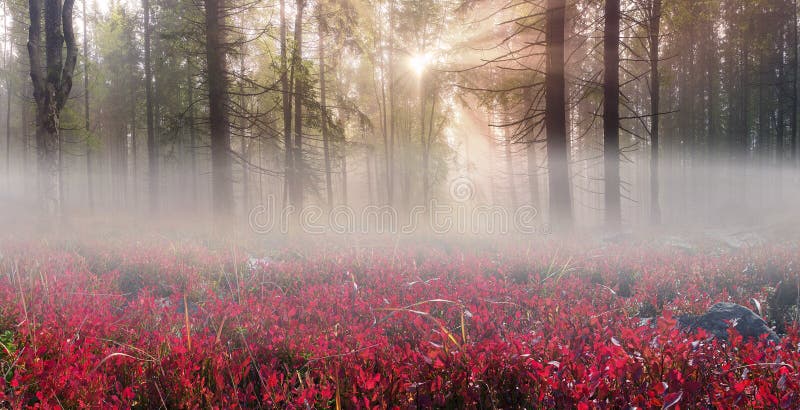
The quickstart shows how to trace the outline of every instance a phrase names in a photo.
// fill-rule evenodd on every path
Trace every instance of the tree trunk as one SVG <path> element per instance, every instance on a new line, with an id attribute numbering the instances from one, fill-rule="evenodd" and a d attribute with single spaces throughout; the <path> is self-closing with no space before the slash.
<path id="1" fill-rule="evenodd" d="M 758 167 L 762 166 L 764 158 L 767 154 L 767 145 L 769 130 L 769 125 L 767 101 L 767 84 L 769 80 L 768 71 L 768 65 L 764 50 L 759 50 L 758 61 L 758 92 L 757 96 L 758 106 L 758 121 L 757 134 L 755 137 L 755 150 L 756 162 Z M 762 189 L 761 184 L 758 189 Z"/>
<path id="2" fill-rule="evenodd" d="M 425 207 L 429 205 L 432 198 L 431 192 L 432 184 L 430 170 L 430 163 L 434 132 L 433 134 L 437 97 L 435 91 L 431 90 L 426 90 L 428 84 L 426 80 L 425 73 L 423 72 L 420 79 L 421 111 L 422 138 L 423 170 L 423 196 Z M 427 131 L 425 131 L 426 119 L 426 115 L 425 110 L 426 106 L 425 101 L 426 97 L 430 97 L 430 102 L 429 117 L 427 120 Z M 433 84 L 431 88 L 436 87 Z"/>
<path id="3" fill-rule="evenodd" d="M 28 167 L 30 154 L 29 150 L 31 145 L 29 128 L 30 124 L 30 106 L 28 102 L 29 96 L 27 92 L 29 87 L 25 87 L 25 91 L 20 105 L 21 111 L 20 125 L 22 133 L 22 143 L 23 152 L 22 156 L 23 162 L 23 168 L 22 170 L 23 176 L 22 180 L 25 188 L 24 192 L 27 196 L 29 192 L 29 175 L 32 173 L 30 168 Z"/>
<path id="4" fill-rule="evenodd" d="M 197 210 L 198 195 L 197 188 L 197 147 L 195 123 L 194 94 L 194 80 L 192 74 L 191 67 L 187 62 L 187 73 L 188 71 L 187 81 L 189 105 L 188 118 L 188 124 L 190 136 L 190 155 L 191 179 L 192 210 Z"/>
<path id="5" fill-rule="evenodd" d="M 797 0 L 792 0 L 792 19 L 793 25 L 791 29 L 792 61 L 790 68 L 792 71 L 792 83 L 791 112 L 789 116 L 791 139 L 791 149 L 790 158 L 796 165 L 800 165 L 798 149 L 798 129 L 797 125 L 798 107 L 798 36 Z"/>
<path id="6" fill-rule="evenodd" d="M 118 204 L 118 209 L 124 209 L 128 201 L 127 197 L 128 191 L 128 187 L 127 183 L 128 179 L 128 151 L 129 147 L 128 142 L 128 126 L 123 122 L 120 123 L 120 134 L 119 143 L 120 141 L 119 153 L 120 157 L 117 165 L 118 173 L 118 183 L 120 187 L 120 201 Z"/>
<path id="7" fill-rule="evenodd" d="M 231 221 L 233 208 L 232 171 L 230 152 L 230 127 L 227 109 L 229 96 L 227 90 L 225 40 L 225 24 L 224 20 L 225 6 L 225 0 L 205 0 L 206 21 L 206 50 L 209 96 L 209 121 L 211 144 L 213 210 L 217 229 L 224 230 Z"/>
<path id="8" fill-rule="evenodd" d="M 619 0 L 606 0 L 605 9 L 604 52 L 604 102 L 603 106 L 604 140 L 605 222 L 610 229 L 619 229 L 621 222 L 619 139 L 619 69 L 620 19 L 620 5 Z"/>
<path id="9" fill-rule="evenodd" d="M 706 107 L 706 120 L 707 128 L 705 152 L 706 163 L 700 165 L 705 169 L 705 187 L 703 190 L 705 194 L 706 213 L 710 215 L 710 210 L 713 205 L 713 198 L 715 198 L 715 189 L 716 185 L 714 181 L 716 174 L 708 168 L 714 165 L 716 160 L 717 130 L 717 125 L 715 85 L 715 75 L 717 74 L 716 35 L 713 18 L 707 21 L 708 28 L 706 32 L 708 36 L 703 45 L 706 61 L 707 70 L 706 83 L 707 100 Z M 709 10 L 709 15 L 711 15 L 712 10 Z"/>
<path id="10" fill-rule="evenodd" d="M 390 77 L 392 72 L 393 56 L 393 51 L 389 51 L 389 58 L 388 67 L 384 60 L 383 39 L 379 36 L 375 41 L 375 47 L 379 50 L 376 57 L 380 68 L 380 85 L 379 94 L 376 90 L 376 97 L 379 98 L 380 124 L 383 142 L 385 183 L 387 203 L 391 205 L 394 201 L 394 192 L 393 183 L 394 179 L 393 170 L 393 137 L 390 122 L 390 104 L 393 97 L 391 93 L 393 86 Z M 393 48 L 392 32 L 391 27 L 393 24 L 393 13 L 390 9 L 390 49 Z M 387 87 L 390 95 L 387 98 Z M 380 31 L 379 35 L 384 34 Z"/>
<path id="11" fill-rule="evenodd" d="M 321 128 L 323 143 L 327 204 L 330 210 L 333 206 L 333 196 L 329 140 L 327 125 L 327 110 L 325 72 L 324 37 L 323 33 L 324 25 L 322 7 L 322 2 L 318 6 L 318 42 L 320 74 L 319 73 L 320 84 Z"/>
<path id="12" fill-rule="evenodd" d="M 375 200 L 373 185 L 373 170 L 372 159 L 374 150 L 372 146 L 367 146 L 367 148 L 365 151 L 365 159 L 367 175 L 368 204 L 370 205 L 374 204 Z"/>
<path id="13" fill-rule="evenodd" d="M 6 89 L 7 93 L 6 100 L 7 105 L 6 108 L 5 129 L 6 145 L 6 170 L 5 172 L 7 180 L 8 189 L 10 192 L 11 182 L 10 166 L 11 160 L 11 127 L 12 85 L 10 75 L 6 80 Z"/>
<path id="14" fill-rule="evenodd" d="M 151 40 L 150 11 L 149 0 L 143 0 L 144 26 L 144 60 L 145 82 L 146 114 L 147 141 L 148 161 L 148 185 L 150 213 L 154 214 L 158 212 L 159 204 L 159 174 L 158 149 L 155 132 L 153 101 L 153 75 L 151 59 Z"/>
<path id="15" fill-rule="evenodd" d="M 775 160 L 778 166 L 781 166 L 783 162 L 784 151 L 785 125 L 785 117 L 783 105 L 779 102 L 777 109 L 776 130 L 776 155 Z"/>
<path id="16" fill-rule="evenodd" d="M 423 71 L 420 76 L 419 94 L 420 98 L 420 116 L 419 120 L 420 124 L 420 133 L 422 152 L 422 165 L 423 179 L 422 183 L 423 193 L 423 202 L 425 207 L 428 207 L 429 197 L 429 157 L 428 144 L 426 139 L 425 126 L 426 121 L 425 106 L 425 74 Z"/>
<path id="17" fill-rule="evenodd" d="M 241 115 L 240 121 L 241 127 L 240 134 L 241 167 L 242 175 L 242 194 L 241 207 L 243 216 L 249 215 L 250 197 L 250 177 L 249 173 L 250 159 L 250 155 L 248 131 L 248 125 L 245 115 Z M 245 92 L 243 88 L 243 83 L 239 82 L 239 106 L 241 111 L 246 112 Z M 244 77 L 245 64 L 244 59 L 246 52 L 245 45 L 241 45 L 239 67 Z"/>
<path id="18" fill-rule="evenodd" d="M 58 161 L 60 116 L 72 87 L 72 78 L 77 60 L 77 50 L 73 28 L 72 15 L 74 0 L 65 0 L 62 5 L 61 0 L 44 0 L 45 48 L 45 67 L 42 66 L 40 47 L 42 12 L 42 0 L 29 0 L 29 15 L 30 19 L 29 36 L 27 45 L 30 65 L 30 75 L 33 86 L 34 99 L 37 106 L 36 125 L 36 138 L 38 153 L 39 183 L 39 198 L 42 209 L 53 221 L 57 218 L 61 208 L 59 193 L 59 181 L 58 174 L 60 166 Z M 64 54 L 65 47 L 67 53 L 65 59 Z"/>
<path id="19" fill-rule="evenodd" d="M 131 173 L 131 180 L 133 195 L 133 203 L 132 205 L 134 212 L 138 212 L 139 202 L 138 168 L 138 154 L 137 131 L 137 112 L 136 108 L 137 104 L 137 86 L 135 80 L 131 84 L 131 105 L 130 109 L 131 145 L 131 162 L 132 166 Z M 136 64 L 131 64 L 131 78 L 134 78 Z"/>
<path id="20" fill-rule="evenodd" d="M 8 70 L 9 64 L 9 60 L 12 55 L 10 51 L 11 45 L 12 44 L 11 37 L 8 32 L 7 20 L 4 17 L 3 22 L 3 30 L 6 37 L 5 40 L 3 62 L 3 67 L 6 77 L 6 90 L 7 94 L 6 99 L 7 104 L 6 109 L 5 127 L 6 147 L 6 157 L 5 162 L 6 168 L 5 172 L 7 185 L 7 190 L 10 191 L 11 185 L 10 163 L 11 161 L 11 128 L 10 124 L 11 118 L 11 109 L 12 89 L 11 76 Z M 7 1 L 3 1 L 3 16 L 6 16 L 8 10 L 6 6 Z"/>
<path id="21" fill-rule="evenodd" d="M 649 55 L 651 74 L 650 96 L 651 112 L 651 125 L 650 129 L 651 139 L 651 172 L 650 176 L 651 194 L 651 221 L 655 225 L 661 224 L 661 219 L 659 183 L 659 149 L 660 97 L 659 47 L 660 43 L 661 0 L 653 0 L 650 16 L 649 37 Z"/>
<path id="22" fill-rule="evenodd" d="M 283 205 L 285 209 L 289 202 L 289 192 L 293 189 L 294 181 L 294 171 L 292 143 L 292 110 L 290 94 L 290 87 L 288 77 L 288 67 L 287 28 L 285 12 L 286 6 L 285 4 L 286 0 L 280 0 L 280 18 L 281 78 L 282 103 L 285 157 L 284 162 L 284 193 Z"/>
<path id="23" fill-rule="evenodd" d="M 784 158 L 785 118 L 784 90 L 783 86 L 785 79 L 785 73 L 784 58 L 786 45 L 784 41 L 785 36 L 783 30 L 781 30 L 779 40 L 780 41 L 777 72 L 775 73 L 777 86 L 776 89 L 777 104 L 776 123 L 775 149 L 774 162 L 779 168 L 782 166 Z M 781 190 L 780 183 L 777 188 Z"/>
<path id="24" fill-rule="evenodd" d="M 727 107 L 726 130 L 725 141 L 723 150 L 725 161 L 725 174 L 731 177 L 735 177 L 736 167 L 735 157 L 737 156 L 737 146 L 736 142 L 739 134 L 739 100 L 738 95 L 741 91 L 738 84 L 737 55 L 736 16 L 736 9 L 734 3 L 728 3 L 725 10 L 725 14 L 728 28 L 725 33 L 726 40 L 725 55 L 725 70 L 727 74 L 725 78 L 727 97 Z M 724 187 L 726 200 L 730 200 L 736 197 L 735 187 L 729 185 Z"/>
<path id="25" fill-rule="evenodd" d="M 391 161 L 389 131 L 388 108 L 386 92 L 386 80 L 385 76 L 386 68 L 384 64 L 382 54 L 379 58 L 380 64 L 381 77 L 380 88 L 380 100 L 379 107 L 381 118 L 381 133 L 383 138 L 384 160 L 384 169 L 386 185 L 387 203 L 392 205 L 393 199 Z"/>
<path id="26" fill-rule="evenodd" d="M 537 211 L 540 211 L 539 196 L 538 165 L 536 155 L 536 144 L 533 139 L 535 134 L 533 131 L 529 131 L 530 139 L 526 148 L 527 173 L 530 203 Z"/>
<path id="27" fill-rule="evenodd" d="M 64 214 L 64 208 L 65 204 L 64 197 L 65 197 L 64 190 L 64 161 L 63 157 L 64 133 L 59 130 L 57 137 L 57 160 L 58 168 L 57 172 L 58 202 L 59 206 L 57 212 L 59 217 L 62 218 Z"/>
<path id="28" fill-rule="evenodd" d="M 9 184 L 9 188 L 10 190 L 11 173 L 10 175 L 11 152 L 11 112 L 12 100 L 11 102 L 12 94 L 12 85 L 9 77 L 6 82 L 7 87 L 6 88 L 7 94 L 6 103 L 7 101 L 5 131 L 6 137 L 6 177 Z"/>
<path id="29" fill-rule="evenodd" d="M 85 148 L 87 180 L 87 190 L 88 210 L 94 212 L 94 193 L 93 180 L 91 136 L 90 120 L 89 87 L 88 71 L 89 67 L 88 58 L 87 23 L 88 17 L 86 11 L 86 4 L 87 0 L 83 0 L 82 4 L 83 20 L 83 56 L 84 74 L 83 78 L 84 86 L 84 120 L 85 142 Z"/>
<path id="30" fill-rule="evenodd" d="M 305 0 L 297 0 L 297 7 L 294 38 L 295 47 L 293 59 L 293 63 L 295 75 L 294 116 L 294 141 L 293 164 L 294 168 L 293 195 L 292 204 L 300 210 L 303 205 L 303 199 L 304 193 L 303 182 L 305 170 L 305 165 L 303 161 L 302 142 L 303 137 L 302 132 L 302 109 L 304 93 L 304 85 L 305 81 L 302 66 L 302 47 L 303 43 L 302 34 L 302 21 L 305 4 Z"/>
<path id="31" fill-rule="evenodd" d="M 740 78 L 741 95 L 740 93 L 740 107 L 741 134 L 737 143 L 738 175 L 736 179 L 740 191 L 737 196 L 745 201 L 745 206 L 748 196 L 747 170 L 749 159 L 750 144 L 749 103 L 750 98 L 749 69 L 749 57 L 750 52 L 749 47 L 750 42 L 744 38 L 741 56 L 743 68 Z"/>
<path id="32" fill-rule="evenodd" d="M 388 201 L 391 206 L 395 205 L 394 197 L 395 191 L 395 185 L 397 170 L 395 156 L 396 134 L 395 136 L 396 120 L 395 110 L 396 106 L 395 83 L 394 73 L 395 73 L 394 59 L 395 37 L 394 29 L 395 23 L 395 9 L 394 0 L 389 0 L 389 23 L 388 56 L 388 86 L 389 102 L 388 111 L 389 131 L 388 162 L 389 166 L 387 180 Z"/>
<path id="33" fill-rule="evenodd" d="M 568 140 L 566 124 L 566 97 L 565 58 L 566 0 L 548 0 L 546 23 L 546 64 L 545 93 L 546 105 L 545 120 L 549 174 L 549 194 L 551 228 L 562 231 L 567 231 L 571 229 L 572 221 L 572 206 L 570 196 L 570 181 L 568 169 Z"/>
<path id="34" fill-rule="evenodd" d="M 342 178 L 342 206 L 348 206 L 348 181 L 347 158 L 347 147 L 346 140 L 343 140 L 340 148 L 341 156 L 341 168 Z"/>
<path id="35" fill-rule="evenodd" d="M 402 122 L 403 128 L 397 132 L 399 140 L 401 159 L 400 163 L 402 167 L 402 171 L 398 180 L 400 197 L 402 209 L 408 211 L 411 207 L 411 196 L 412 192 L 411 185 L 412 153 L 411 144 L 412 139 L 411 122 L 412 115 L 409 109 L 405 108 L 398 117 L 407 119 Z"/>
<path id="36" fill-rule="evenodd" d="M 512 210 L 516 210 L 517 206 L 517 201 L 515 180 L 513 160 L 512 147 L 513 139 L 512 141 L 511 134 L 512 130 L 506 129 L 504 131 L 504 155 L 508 185 L 510 203 Z"/>

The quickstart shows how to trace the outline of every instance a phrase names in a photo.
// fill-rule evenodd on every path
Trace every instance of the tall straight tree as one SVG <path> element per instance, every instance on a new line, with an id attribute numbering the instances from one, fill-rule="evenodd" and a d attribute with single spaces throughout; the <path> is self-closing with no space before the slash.
<path id="1" fill-rule="evenodd" d="M 29 12 L 30 22 L 27 45 L 34 100 L 37 106 L 36 125 L 36 143 L 38 152 L 39 184 L 39 199 L 46 214 L 51 217 L 56 217 L 61 210 L 59 178 L 60 121 L 61 113 L 66 103 L 73 85 L 73 75 L 77 60 L 77 49 L 73 26 L 73 12 L 74 0 L 39 0 L 29 0 Z M 45 65 L 42 65 L 42 51 L 41 44 L 42 20 L 44 20 L 45 45 L 44 49 Z"/>
<path id="2" fill-rule="evenodd" d="M 662 0 L 652 0 L 649 11 L 649 25 L 648 29 L 649 45 L 650 80 L 650 91 L 651 121 L 650 125 L 651 145 L 651 156 L 650 160 L 651 170 L 650 178 L 651 192 L 651 220 L 653 224 L 661 224 L 661 218 L 659 184 L 659 150 L 660 94 L 659 50 L 660 42 L 660 31 L 662 8 Z"/>
<path id="3" fill-rule="evenodd" d="M 138 179 L 138 159 L 137 136 L 137 97 L 138 81 L 131 81 L 130 88 L 130 97 L 131 101 L 130 114 L 130 127 L 131 149 L 131 163 L 132 167 L 131 172 L 133 199 L 133 209 L 138 211 L 139 202 Z M 138 65 L 138 55 L 135 50 L 131 50 L 131 61 L 134 63 L 130 65 L 132 79 L 138 79 L 136 72 Z"/>
<path id="4" fill-rule="evenodd" d="M 197 200 L 198 196 L 197 187 L 197 135 L 195 124 L 195 118 L 194 95 L 193 91 L 195 86 L 194 82 L 193 71 L 191 60 L 187 57 L 187 80 L 188 102 L 189 109 L 188 116 L 188 122 L 190 141 L 190 169 L 192 174 L 191 177 L 192 205 L 193 209 L 197 210 Z"/>
<path id="5" fill-rule="evenodd" d="M 536 155 L 536 148 L 535 135 L 534 131 L 529 131 L 526 140 L 526 154 L 527 176 L 530 205 L 536 209 L 540 209 L 539 199 L 538 174 L 538 167 Z"/>
<path id="6" fill-rule="evenodd" d="M 792 49 L 791 55 L 792 57 L 790 69 L 792 73 L 791 102 L 791 109 L 789 117 L 791 140 L 791 148 L 790 158 L 796 166 L 800 166 L 800 152 L 798 152 L 798 127 L 797 123 L 798 109 L 798 52 L 800 52 L 798 41 L 798 19 L 797 0 L 790 1 L 791 9 L 791 19 L 792 25 L 790 28 L 790 34 L 791 40 L 790 45 Z"/>
<path id="7" fill-rule="evenodd" d="M 5 37 L 3 51 L 3 70 L 6 74 L 6 107 L 5 130 L 6 149 L 5 168 L 7 187 L 10 188 L 11 180 L 10 172 L 11 152 L 11 129 L 10 125 L 11 117 L 11 107 L 12 87 L 11 76 L 8 72 L 11 57 L 13 55 L 11 51 L 12 41 L 10 34 L 8 32 L 8 27 L 6 18 L 4 17 L 3 22 L 3 30 Z M 3 16 L 7 15 L 7 0 L 3 2 Z"/>
<path id="8" fill-rule="evenodd" d="M 86 10 L 86 4 L 87 0 L 83 0 L 82 4 L 83 20 L 83 64 L 84 74 L 83 78 L 84 86 L 84 130 L 86 135 L 85 148 L 87 179 L 87 197 L 89 210 L 93 212 L 94 206 L 94 191 L 93 182 L 92 155 L 90 124 L 90 111 L 89 88 L 89 81 L 88 72 L 89 68 L 88 57 L 87 24 L 88 16 Z"/>
<path id="9" fill-rule="evenodd" d="M 394 198 L 395 184 L 397 169 L 395 158 L 395 144 L 400 145 L 396 141 L 396 106 L 395 73 L 395 4 L 394 0 L 390 0 L 388 7 L 389 7 L 388 55 L 388 67 L 387 74 L 389 107 L 388 105 L 389 119 L 389 130 L 388 163 L 390 164 L 389 171 L 387 175 L 387 181 L 388 203 L 393 206 L 395 202 Z"/>
<path id="10" fill-rule="evenodd" d="M 151 39 L 150 12 L 150 0 L 143 0 L 144 26 L 144 55 L 146 119 L 147 137 L 148 167 L 148 185 L 150 214 L 157 213 L 159 201 L 159 189 L 158 185 L 159 177 L 158 150 L 155 132 L 153 101 L 153 75 L 151 57 Z"/>
<path id="11" fill-rule="evenodd" d="M 548 0 L 547 7 L 545 35 L 546 39 L 545 120 L 549 176 L 549 201 L 551 222 L 555 228 L 564 231 L 571 229 L 572 219 L 572 207 L 570 193 L 570 180 L 568 170 L 566 111 L 565 47 L 566 13 L 566 0 Z"/>
<path id="12" fill-rule="evenodd" d="M 321 128 L 323 143 L 324 164 L 325 168 L 326 194 L 327 204 L 330 210 L 333 206 L 333 196 L 330 153 L 330 138 L 328 134 L 327 121 L 328 116 L 326 95 L 325 66 L 325 56 L 324 51 L 325 47 L 324 40 L 324 35 L 325 23 L 323 13 L 323 1 L 318 4 L 318 40 L 320 95 Z"/>
<path id="13" fill-rule="evenodd" d="M 211 138 L 212 186 L 214 216 L 219 228 L 226 226 L 232 216 L 233 204 L 232 171 L 230 151 L 230 122 L 227 110 L 229 97 L 227 87 L 226 54 L 226 42 L 224 14 L 226 10 L 225 5 L 225 0 L 205 0 L 206 44 L 207 71 L 209 95 L 209 123 Z"/>
<path id="14" fill-rule="evenodd" d="M 288 59 L 287 36 L 286 7 L 286 0 L 280 0 L 280 63 L 281 99 L 283 118 L 284 146 L 285 153 L 284 164 L 284 195 L 283 206 L 286 207 L 291 199 L 290 194 L 293 184 L 293 153 L 292 149 L 293 145 L 292 140 L 292 109 L 290 96 L 291 92 L 288 75 Z"/>
<path id="15" fill-rule="evenodd" d="M 619 140 L 619 106 L 620 84 L 619 79 L 620 15 L 620 0 L 606 0 L 605 9 L 604 50 L 604 102 L 603 107 L 604 139 L 605 223 L 610 228 L 618 228 L 621 223 Z"/>
<path id="16" fill-rule="evenodd" d="M 505 169 L 508 181 L 509 203 L 512 209 L 517 209 L 517 201 L 515 179 L 513 160 L 512 145 L 514 142 L 512 132 L 506 128 L 503 132 L 503 138 Z"/>
<path id="17" fill-rule="evenodd" d="M 391 148 L 388 123 L 389 115 L 387 102 L 386 87 L 387 77 L 385 74 L 387 70 L 382 51 L 376 58 L 380 73 L 379 96 L 379 106 L 381 130 L 381 134 L 383 138 L 384 158 L 387 193 L 387 203 L 392 205 L 393 199 L 392 179 Z M 380 49 L 382 40 L 379 35 L 375 40 L 377 49 Z"/>
<path id="18" fill-rule="evenodd" d="M 297 0 L 296 5 L 296 14 L 294 40 L 293 64 L 294 80 L 294 144 L 292 157 L 293 165 L 292 204 L 298 208 L 302 208 L 304 191 L 303 187 L 304 169 L 304 165 L 302 147 L 303 143 L 302 126 L 302 108 L 304 92 L 304 76 L 302 64 L 303 28 L 303 16 L 306 0 Z"/>

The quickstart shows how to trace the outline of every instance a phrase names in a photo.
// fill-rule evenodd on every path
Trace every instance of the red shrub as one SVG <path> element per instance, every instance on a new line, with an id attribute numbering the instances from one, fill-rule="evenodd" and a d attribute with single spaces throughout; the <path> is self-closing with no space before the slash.
<path id="1" fill-rule="evenodd" d="M 793 325 L 780 345 L 745 341 L 733 333 L 728 345 L 709 339 L 706 334 L 687 335 L 676 328 L 673 313 L 698 313 L 720 299 L 748 305 L 750 298 L 766 301 L 770 275 L 750 275 L 747 266 L 785 266 L 798 260 L 797 248 L 775 248 L 714 255 L 636 248 L 572 251 L 570 264 L 564 256 L 553 264 L 553 251 L 490 253 L 440 253 L 434 250 L 362 254 L 345 250 L 335 257 L 328 255 L 248 263 L 241 253 L 219 253 L 199 247 L 100 245 L 65 251 L 50 246 L 5 245 L 0 281 L 0 406 L 21 407 L 183 408 L 290 407 L 391 408 L 428 407 L 713 408 L 797 408 L 800 404 L 798 329 Z M 621 271 L 633 272 L 630 299 L 617 296 L 611 287 Z M 646 301 L 662 315 L 649 324 L 634 316 Z"/>

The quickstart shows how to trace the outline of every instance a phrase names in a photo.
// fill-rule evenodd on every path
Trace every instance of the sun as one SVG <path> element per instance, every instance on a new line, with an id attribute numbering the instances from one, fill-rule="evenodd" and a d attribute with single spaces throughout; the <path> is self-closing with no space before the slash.
<path id="1" fill-rule="evenodd" d="M 410 56 L 409 63 L 410 68 L 414 71 L 417 76 L 421 76 L 432 61 L 432 57 L 430 53 L 419 53 Z"/>

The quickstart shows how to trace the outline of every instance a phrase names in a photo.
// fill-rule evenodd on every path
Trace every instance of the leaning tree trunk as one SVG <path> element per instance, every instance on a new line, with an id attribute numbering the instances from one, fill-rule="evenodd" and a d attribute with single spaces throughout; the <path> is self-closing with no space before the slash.
<path id="1" fill-rule="evenodd" d="M 224 4 L 226 0 L 205 0 L 206 20 L 206 46 L 207 68 L 209 95 L 209 123 L 211 138 L 212 183 L 213 209 L 216 223 L 218 228 L 224 228 L 231 220 L 233 208 L 232 173 L 230 150 L 230 130 L 227 109 L 228 94 L 227 90 L 225 42 Z"/>
<path id="2" fill-rule="evenodd" d="M 29 36 L 27 45 L 34 99 L 37 107 L 36 124 L 36 139 L 38 154 L 39 182 L 39 200 L 45 214 L 54 220 L 60 211 L 59 184 L 58 172 L 60 167 L 58 160 L 60 115 L 71 91 L 74 70 L 77 60 L 77 50 L 73 28 L 73 10 L 74 0 L 55 0 L 29 0 L 29 15 L 30 19 Z M 45 55 L 45 66 L 42 65 L 41 51 L 42 11 L 44 11 Z"/>
<path id="3" fill-rule="evenodd" d="M 546 60 L 545 97 L 546 103 L 545 120 L 549 176 L 549 195 L 550 217 L 553 228 L 563 231 L 571 230 L 572 218 L 572 208 L 570 194 L 570 181 L 568 171 L 566 112 L 565 48 L 566 0 L 548 0 L 548 4 L 546 20 Z"/>
<path id="4" fill-rule="evenodd" d="M 606 225 L 612 229 L 618 229 L 621 222 L 619 139 L 619 53 L 620 39 L 619 35 L 620 21 L 620 0 L 607 0 L 605 8 L 604 53 L 604 143 L 605 219 Z"/>

